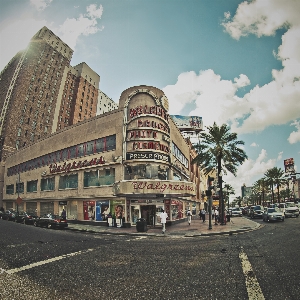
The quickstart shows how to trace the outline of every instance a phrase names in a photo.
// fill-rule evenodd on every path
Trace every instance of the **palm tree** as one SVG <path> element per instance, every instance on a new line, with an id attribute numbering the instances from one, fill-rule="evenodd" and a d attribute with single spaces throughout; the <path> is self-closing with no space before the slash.
<path id="1" fill-rule="evenodd" d="M 264 205 L 265 200 L 265 196 L 268 191 L 269 191 L 268 184 L 267 180 L 264 177 L 256 181 L 253 185 L 253 192 L 258 196 L 259 194 L 259 203 L 260 205 Z"/>
<path id="2" fill-rule="evenodd" d="M 243 149 L 239 148 L 240 145 L 244 145 L 244 142 L 237 140 L 237 133 L 230 133 L 230 129 L 228 125 L 224 124 L 219 127 L 214 121 L 213 126 L 206 126 L 208 132 L 201 132 L 200 137 L 201 141 L 197 144 L 194 147 L 197 152 L 197 156 L 193 159 L 192 163 L 196 163 L 203 171 L 205 175 L 209 174 L 211 171 L 215 171 L 217 165 L 218 182 L 220 190 L 219 195 L 219 202 L 221 210 L 221 224 L 224 224 L 224 202 L 222 198 L 222 179 L 221 170 L 224 170 L 225 174 L 228 171 L 236 177 L 237 166 L 243 163 L 247 157 L 247 156 Z"/>
<path id="3" fill-rule="evenodd" d="M 227 202 L 228 204 L 228 209 L 229 211 L 229 195 L 233 194 L 231 195 L 235 194 L 235 191 L 233 187 L 229 184 L 225 184 L 224 187 L 224 191 L 226 188 L 226 193 L 223 194 L 225 194 L 224 199 L 225 197 L 225 202 Z"/>
<path id="4" fill-rule="evenodd" d="M 266 176 L 266 179 L 269 184 L 271 188 L 272 194 L 272 201 L 274 204 L 274 185 L 278 186 L 277 187 L 277 192 L 278 204 L 280 201 L 280 193 L 279 189 L 282 185 L 286 184 L 286 179 L 282 176 L 284 176 L 284 171 L 280 168 L 275 167 L 271 169 L 268 169 L 264 175 Z"/>

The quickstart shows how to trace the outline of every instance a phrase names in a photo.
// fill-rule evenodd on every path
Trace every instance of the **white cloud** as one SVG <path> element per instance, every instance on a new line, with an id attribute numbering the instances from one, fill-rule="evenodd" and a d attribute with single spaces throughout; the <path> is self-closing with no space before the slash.
<path id="1" fill-rule="evenodd" d="M 237 118 L 247 112 L 247 103 L 235 95 L 238 89 L 250 83 L 249 79 L 246 75 L 242 74 L 237 78 L 235 78 L 233 82 L 229 80 L 222 80 L 219 75 L 215 74 L 213 70 L 208 70 L 204 71 L 200 71 L 199 75 L 192 71 L 180 74 L 175 85 L 166 86 L 163 90 L 172 105 L 170 107 L 170 114 L 179 114 L 186 104 L 195 103 L 197 108 L 190 112 L 190 115 L 194 115 L 205 116 L 204 123 L 205 126 L 210 125 L 215 121 L 219 124 L 221 124 L 232 118 L 232 119 Z"/>
<path id="2" fill-rule="evenodd" d="M 282 63 L 283 68 L 279 70 L 272 70 L 273 80 L 267 84 L 255 87 L 241 98 L 236 95 L 238 89 L 250 84 L 249 78 L 243 74 L 233 80 L 222 80 L 220 76 L 211 70 L 201 71 L 198 76 L 193 72 L 187 72 L 179 75 L 176 84 L 163 89 L 172 104 L 170 113 L 181 113 L 185 106 L 192 103 L 197 107 L 188 114 L 203 116 L 204 126 L 211 125 L 215 120 L 218 124 L 229 123 L 233 132 L 242 133 L 248 133 L 262 130 L 271 125 L 282 125 L 298 118 L 300 109 L 300 20 L 298 12 L 300 11 L 300 1 L 264 0 L 257 0 L 249 2 L 245 1 L 239 5 L 235 15 L 231 18 L 230 13 L 225 13 L 224 28 L 233 38 L 238 39 L 249 34 L 254 34 L 260 37 L 264 35 L 272 35 L 280 28 L 286 27 L 287 31 L 282 37 L 282 43 L 275 55 Z M 298 131 L 291 134 L 290 141 L 298 141 Z"/>
<path id="3" fill-rule="evenodd" d="M 293 124 L 296 128 L 296 131 L 293 131 L 288 138 L 289 143 L 292 144 L 299 142 L 300 142 L 300 121 L 295 120 L 291 125 L 292 126 Z"/>
<path id="4" fill-rule="evenodd" d="M 50 5 L 50 3 L 54 0 L 30 0 L 30 4 L 34 6 L 38 11 L 42 11 L 43 10 Z"/>
<path id="5" fill-rule="evenodd" d="M 252 186 L 255 180 L 262 178 L 264 173 L 268 170 L 276 166 L 277 161 L 281 154 L 279 154 L 277 159 L 272 159 L 268 159 L 267 151 L 263 148 L 256 160 L 248 159 L 238 168 L 237 172 L 236 177 L 230 173 L 224 176 L 224 181 L 232 186 L 235 190 L 236 196 L 240 195 L 241 187 L 244 182 L 248 186 Z"/>
<path id="6" fill-rule="evenodd" d="M 254 142 L 249 146 L 254 147 L 259 147 L 259 145 Z"/>
<path id="7" fill-rule="evenodd" d="M 97 10 L 97 5 L 91 4 L 86 8 L 87 12 L 86 14 L 80 14 L 79 18 L 66 19 L 64 23 L 56 30 L 53 31 L 74 50 L 79 37 L 82 35 L 87 36 L 95 33 L 103 29 L 103 25 L 101 28 L 97 27 L 98 24 L 97 19 L 101 18 L 103 11 L 102 5 L 101 4 Z"/>
<path id="8" fill-rule="evenodd" d="M 13 56 L 19 51 L 25 49 L 33 35 L 35 34 L 44 26 L 48 27 L 74 50 L 79 37 L 82 35 L 87 36 L 95 33 L 103 29 L 98 27 L 98 21 L 101 17 L 103 12 L 103 7 L 100 5 L 97 9 L 97 6 L 92 4 L 86 8 L 86 14 L 80 14 L 78 18 L 66 19 L 62 25 L 57 26 L 42 19 L 40 20 L 28 17 L 31 13 L 27 11 L 21 16 L 15 20 L 10 19 L 9 22 L 2 23 L 2 28 L 0 31 L 0 40 L 7 42 L 3 43 L 0 43 L 0 72 Z M 43 3 L 49 3 L 52 1 L 41 2 L 35 1 L 34 4 Z"/>

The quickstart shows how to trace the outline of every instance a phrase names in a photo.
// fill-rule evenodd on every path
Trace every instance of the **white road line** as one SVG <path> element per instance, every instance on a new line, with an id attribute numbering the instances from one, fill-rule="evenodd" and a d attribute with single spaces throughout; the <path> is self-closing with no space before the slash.
<path id="1" fill-rule="evenodd" d="M 78 255 L 96 250 L 97 249 L 86 249 L 88 250 L 84 250 L 76 252 L 75 252 L 60 256 L 45 260 L 41 261 L 18 268 L 8 270 L 4 270 L 2 269 L 5 273 L 10 274 L 12 274 L 26 270 L 39 266 L 54 262 L 63 259 L 73 256 Z"/>
<path id="2" fill-rule="evenodd" d="M 242 247 L 240 252 L 239 257 L 241 260 L 242 267 L 244 276 L 245 276 L 246 286 L 249 300 L 263 300 L 265 299 L 259 284 L 247 256 Z"/>

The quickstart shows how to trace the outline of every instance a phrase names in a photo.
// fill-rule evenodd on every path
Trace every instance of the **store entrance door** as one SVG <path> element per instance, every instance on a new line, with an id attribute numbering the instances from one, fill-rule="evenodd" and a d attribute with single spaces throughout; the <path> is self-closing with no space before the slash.
<path id="1" fill-rule="evenodd" d="M 154 205 L 141 205 L 141 217 L 145 219 L 146 219 L 147 225 L 151 225 L 154 226 L 156 222 L 155 218 L 156 214 L 156 206 Z"/>

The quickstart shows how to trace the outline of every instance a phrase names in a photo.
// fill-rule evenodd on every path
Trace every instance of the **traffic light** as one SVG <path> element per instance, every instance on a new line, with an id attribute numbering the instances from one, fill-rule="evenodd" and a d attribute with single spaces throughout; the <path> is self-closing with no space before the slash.
<path id="1" fill-rule="evenodd" d="M 206 196 L 212 196 L 212 192 L 214 189 L 214 178 L 209 176 L 209 174 L 207 180 L 207 185 Z"/>
<path id="2" fill-rule="evenodd" d="M 214 188 L 214 177 L 210 177 L 208 174 L 207 184 L 208 190 L 213 190 Z"/>

